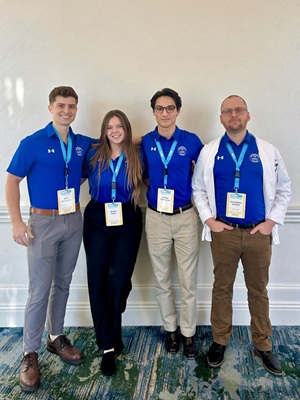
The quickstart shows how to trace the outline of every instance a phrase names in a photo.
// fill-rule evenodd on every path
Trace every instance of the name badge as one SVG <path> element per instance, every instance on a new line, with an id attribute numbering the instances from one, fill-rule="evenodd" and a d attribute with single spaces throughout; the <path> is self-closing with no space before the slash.
<path id="1" fill-rule="evenodd" d="M 229 193 L 231 192 L 227 193 L 226 214 L 227 217 L 238 218 L 245 218 L 246 198 L 246 194 L 240 193 Z"/>
<path id="2" fill-rule="evenodd" d="M 66 189 L 57 191 L 58 201 L 58 209 L 59 215 L 63 215 L 75 212 L 76 211 L 75 202 L 75 192 L 74 188 Z"/>
<path id="3" fill-rule="evenodd" d="M 174 203 L 174 190 L 168 189 L 164 189 L 160 188 L 158 189 L 157 200 L 157 211 L 167 213 L 173 213 Z"/>
<path id="4" fill-rule="evenodd" d="M 106 226 L 116 226 L 123 225 L 122 208 L 122 203 L 120 202 L 115 202 L 113 203 L 105 203 L 105 208 Z"/>

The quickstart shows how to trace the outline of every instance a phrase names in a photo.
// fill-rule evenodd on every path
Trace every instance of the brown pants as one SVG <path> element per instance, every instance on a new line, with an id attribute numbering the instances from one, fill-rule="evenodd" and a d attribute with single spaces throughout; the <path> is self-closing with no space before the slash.
<path id="1" fill-rule="evenodd" d="M 213 333 L 213 340 L 217 343 L 227 346 L 232 330 L 232 308 L 233 288 L 239 261 L 241 260 L 243 267 L 245 283 L 248 291 L 248 304 L 251 317 L 251 322 L 252 338 L 254 345 L 258 350 L 267 351 L 271 350 L 272 345 L 269 337 L 272 335 L 272 329 L 269 317 L 269 301 L 266 287 L 269 279 L 269 269 L 271 258 L 271 235 L 264 235 L 259 232 L 250 236 L 251 229 L 239 229 L 235 228 L 232 230 L 226 230 L 216 233 L 212 232 L 212 237 L 211 248 L 214 266 L 214 282 L 212 296 L 211 321 Z"/>

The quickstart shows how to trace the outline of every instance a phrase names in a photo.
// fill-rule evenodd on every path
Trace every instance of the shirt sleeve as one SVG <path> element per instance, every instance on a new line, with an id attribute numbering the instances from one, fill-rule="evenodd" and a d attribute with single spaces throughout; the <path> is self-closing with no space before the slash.
<path id="1" fill-rule="evenodd" d="M 291 182 L 283 160 L 277 148 L 274 147 L 275 155 L 274 165 L 276 176 L 276 191 L 274 201 L 269 213 L 267 217 L 280 225 L 283 225 L 285 216 L 287 209 L 291 196 Z"/>
<path id="2" fill-rule="evenodd" d="M 204 146 L 202 142 L 199 137 L 195 134 L 194 133 L 195 139 L 194 149 L 193 160 L 196 162 L 198 159 L 199 155 L 201 151 Z"/>
<path id="3" fill-rule="evenodd" d="M 6 171 L 16 176 L 23 178 L 27 176 L 34 164 L 33 154 L 32 150 L 28 144 L 28 141 L 25 137 L 20 143 Z"/>
<path id="4" fill-rule="evenodd" d="M 140 154 L 142 162 L 143 168 L 143 179 L 149 179 L 149 172 L 147 159 L 145 151 L 145 140 L 143 136 L 140 147 Z"/>
<path id="5" fill-rule="evenodd" d="M 88 149 L 85 154 L 82 166 L 82 172 L 81 177 L 86 179 L 87 178 L 89 177 L 92 171 L 92 168 L 90 163 L 91 159 L 94 154 L 96 150 L 92 148 L 91 144 L 97 143 L 97 140 L 91 139 Z"/>

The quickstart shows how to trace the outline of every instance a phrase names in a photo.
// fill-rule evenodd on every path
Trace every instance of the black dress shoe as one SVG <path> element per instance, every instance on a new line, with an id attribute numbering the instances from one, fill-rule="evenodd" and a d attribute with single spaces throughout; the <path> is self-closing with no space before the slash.
<path id="1" fill-rule="evenodd" d="M 180 338 L 177 331 L 173 331 L 175 332 L 167 332 L 167 334 L 164 341 L 164 345 L 167 351 L 173 353 L 174 353 L 178 352 L 180 345 Z"/>
<path id="2" fill-rule="evenodd" d="M 101 369 L 102 373 L 106 376 L 112 376 L 116 372 L 115 353 L 114 351 L 110 351 L 105 353 L 104 353 L 102 358 L 101 365 Z"/>
<path id="3" fill-rule="evenodd" d="M 197 357 L 198 353 L 198 351 L 194 343 L 194 337 L 188 337 L 182 336 L 183 338 L 183 352 L 186 358 L 187 357 L 189 359 L 194 359 Z"/>
<path id="4" fill-rule="evenodd" d="M 262 359 L 263 365 L 266 370 L 271 373 L 277 375 L 281 375 L 283 374 L 280 362 L 276 356 L 270 351 L 261 351 L 255 348 L 254 351 L 255 354 Z"/>
<path id="5" fill-rule="evenodd" d="M 209 365 L 210 366 L 214 368 L 221 366 L 224 360 L 224 354 L 227 346 L 219 344 L 215 342 L 213 342 L 212 345 L 211 345 L 207 355 L 207 361 Z"/>

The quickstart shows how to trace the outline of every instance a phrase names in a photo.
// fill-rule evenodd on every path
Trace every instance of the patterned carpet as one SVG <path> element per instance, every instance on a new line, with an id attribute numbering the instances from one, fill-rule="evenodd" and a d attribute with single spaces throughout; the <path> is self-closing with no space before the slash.
<path id="1" fill-rule="evenodd" d="M 96 348 L 93 329 L 89 327 L 67 328 L 65 333 L 85 352 L 85 362 L 79 366 L 71 366 L 60 361 L 59 357 L 47 352 L 44 339 L 40 353 L 41 387 L 35 394 L 23 393 L 18 384 L 19 365 L 22 348 L 22 328 L 0 328 L 0 399 L 11 400 L 25 399 L 30 400 L 97 400 L 192 400 L 196 399 L 211 400 L 251 400 L 300 400 L 300 327 L 274 327 L 273 343 L 274 351 L 281 359 L 284 372 L 282 377 L 273 376 L 263 369 L 260 359 L 253 355 L 253 351 L 249 327 L 234 327 L 233 334 L 225 354 L 225 361 L 220 369 L 210 369 L 206 363 L 206 354 L 211 342 L 211 328 L 207 326 L 198 326 L 196 336 L 200 356 L 195 360 L 186 360 L 181 351 L 175 355 L 167 354 L 162 344 L 163 330 L 159 327 L 123 327 L 123 337 L 126 349 L 117 359 L 117 372 L 113 378 L 104 377 L 100 371 L 101 356 Z"/>

